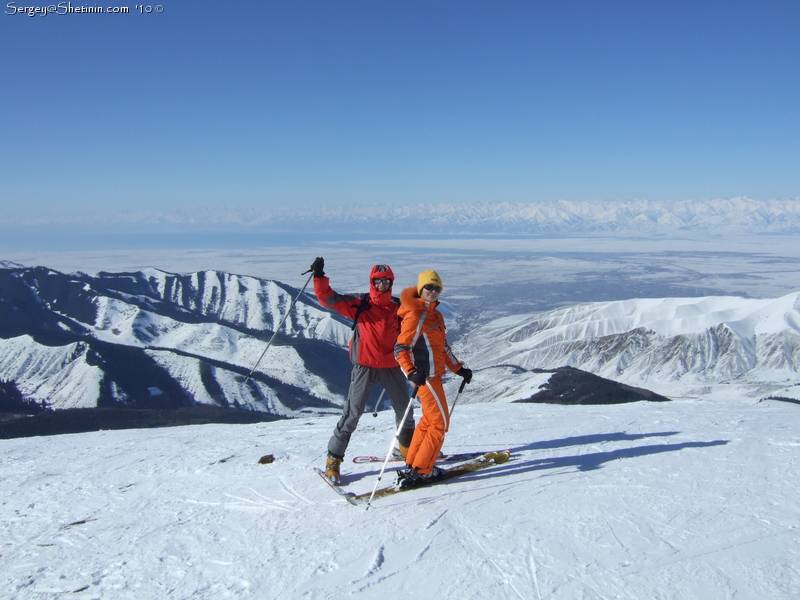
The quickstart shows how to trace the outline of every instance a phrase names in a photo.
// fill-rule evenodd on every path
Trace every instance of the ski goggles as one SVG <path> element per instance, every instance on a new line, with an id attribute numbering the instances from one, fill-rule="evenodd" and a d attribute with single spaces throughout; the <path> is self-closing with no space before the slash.
<path id="1" fill-rule="evenodd" d="M 423 289 L 432 292 L 441 293 L 443 288 L 434 284 L 427 284 L 423 286 Z"/>
<path id="2" fill-rule="evenodd" d="M 392 279 L 388 278 L 376 278 L 372 280 L 374 285 L 384 284 L 391 285 L 392 281 Z"/>

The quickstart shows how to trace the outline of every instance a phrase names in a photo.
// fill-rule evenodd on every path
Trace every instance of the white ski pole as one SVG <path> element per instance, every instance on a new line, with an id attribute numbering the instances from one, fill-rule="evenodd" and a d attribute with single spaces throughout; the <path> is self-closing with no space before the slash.
<path id="1" fill-rule="evenodd" d="M 400 424 L 392 439 L 387 455 L 382 466 L 381 470 L 367 504 L 366 509 L 368 510 L 371 505 L 371 502 L 376 492 L 393 450 L 396 442 L 411 408 L 420 386 L 415 386 Z"/>
<path id="2" fill-rule="evenodd" d="M 449 412 L 448 427 L 449 432 L 449 425 L 452 421 L 452 416 L 457 403 L 459 398 L 461 394 L 464 389 L 467 382 L 466 379 L 462 379 L 462 382 L 455 398 Z"/>
<path id="3" fill-rule="evenodd" d="M 274 330 L 274 332 L 266 347 L 262 353 L 258 360 L 250 371 L 243 383 L 247 383 L 258 365 L 261 361 L 288 317 L 298 299 L 302 295 L 311 279 L 313 276 L 313 272 L 312 272 L 297 296 L 292 302 L 280 323 Z M 309 273 L 311 270 L 302 273 L 304 274 Z"/>

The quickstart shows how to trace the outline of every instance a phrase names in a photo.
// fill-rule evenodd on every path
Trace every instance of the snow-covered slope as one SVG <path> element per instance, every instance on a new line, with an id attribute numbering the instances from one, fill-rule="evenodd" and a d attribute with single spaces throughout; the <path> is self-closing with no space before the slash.
<path id="1" fill-rule="evenodd" d="M 243 381 L 298 290 L 270 280 L 212 271 L 178 275 L 152 269 L 134 273 L 64 274 L 44 268 L 19 268 L 0 269 L 0 378 L 15 381 L 25 397 L 56 408 L 121 404 L 129 406 L 166 407 L 205 404 L 240 407 L 289 416 L 303 410 L 331 410 L 341 405 L 350 367 L 344 350 L 351 331 L 345 322 L 320 308 L 308 293 L 302 296 L 251 381 Z M 727 297 L 641 299 L 576 305 L 544 313 L 499 318 L 468 332 L 455 344 L 456 354 L 477 372 L 461 403 L 530 398 L 550 376 L 537 370 L 570 366 L 669 397 L 720 395 L 759 398 L 771 395 L 800 399 L 800 292 L 774 299 Z"/>
<path id="2" fill-rule="evenodd" d="M 794 600 L 800 596 L 800 439 L 797 428 L 800 405 L 768 401 L 761 403 L 681 401 L 604 406 L 493 404 L 458 406 L 445 446 L 447 452 L 514 448 L 514 460 L 475 475 L 379 500 L 368 510 L 350 505 L 331 491 L 310 468 L 321 464 L 336 417 L 304 418 L 252 425 L 211 425 L 107 432 L 0 441 L 0 596 L 16 600 L 64 597 L 125 600 L 307 599 L 311 600 L 420 598 L 549 600 L 600 599 L 681 599 Z M 385 452 L 394 427 L 389 411 L 365 419 L 354 437 L 343 475 L 346 487 L 359 493 L 373 489 L 380 465 L 353 465 L 350 456 Z M 273 464 L 258 464 L 260 456 L 274 454 Z"/>
<path id="3" fill-rule="evenodd" d="M 495 320 L 471 332 L 459 341 L 456 352 L 473 367 L 484 370 L 486 379 L 504 383 L 502 390 L 495 386 L 485 391 L 484 396 L 500 398 L 525 393 L 523 380 L 536 381 L 540 376 L 534 373 L 526 374 L 523 370 L 572 366 L 611 379 L 648 388 L 667 396 L 708 393 L 711 385 L 725 392 L 760 397 L 770 394 L 798 398 L 800 393 L 800 292 L 775 299 L 748 299 L 733 297 L 642 299 L 577 305 L 535 315 L 518 315 Z M 516 381 L 510 386 L 500 374 L 510 366 L 517 367 Z"/>
<path id="4" fill-rule="evenodd" d="M 86 360 L 89 348 L 85 343 L 79 342 L 54 347 L 40 344 L 27 334 L 7 340 L 0 339 L 0 377 L 7 380 L 17 380 L 26 397 L 49 407 L 68 408 L 77 408 L 84 407 L 99 397 L 103 372 L 99 367 Z"/>
<path id="5" fill-rule="evenodd" d="M 299 291 L 274 281 L 210 271 L 178 275 L 152 269 L 134 273 L 87 275 L 79 273 L 67 275 L 43 268 L 0 268 L 0 378 L 14 381 L 25 396 L 54 408 L 87 407 L 117 403 L 134 406 L 177 406 L 196 403 L 240 407 L 286 415 L 303 408 L 333 408 L 341 404 L 347 369 L 346 346 L 350 331 L 341 319 L 320 308 L 308 293 L 301 297 L 253 377 L 245 383 L 245 377 L 265 348 L 268 339 Z"/>

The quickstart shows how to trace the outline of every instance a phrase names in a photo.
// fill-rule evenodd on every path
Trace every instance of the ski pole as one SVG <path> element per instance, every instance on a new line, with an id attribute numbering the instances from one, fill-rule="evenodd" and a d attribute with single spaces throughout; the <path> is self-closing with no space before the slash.
<path id="1" fill-rule="evenodd" d="M 380 405 L 380 403 L 385 393 L 385 388 L 382 390 L 373 412 L 373 417 L 377 417 L 378 416 L 378 412 L 377 412 Z"/>
<path id="2" fill-rule="evenodd" d="M 449 425 L 452 421 L 452 415 L 453 413 L 459 398 L 467 383 L 466 379 L 462 379 L 462 382 L 455 398 L 449 412 L 448 427 L 449 432 Z"/>
<path id="3" fill-rule="evenodd" d="M 376 492 L 393 450 L 398 437 L 399 436 L 408 414 L 419 389 L 419 386 L 415 386 L 400 424 L 392 439 L 387 455 L 385 459 L 369 500 L 367 503 L 366 510 L 370 508 L 372 500 Z"/>
<path id="4" fill-rule="evenodd" d="M 262 353 L 258 360 L 250 371 L 243 383 L 247 383 L 258 365 L 261 361 L 288 317 L 297 301 L 304 291 L 313 276 L 313 272 L 308 278 L 298 295 L 293 300 L 286 313 L 278 326 L 274 330 L 274 332 L 266 347 Z M 311 272 L 311 268 L 309 270 L 301 274 L 305 274 Z"/>

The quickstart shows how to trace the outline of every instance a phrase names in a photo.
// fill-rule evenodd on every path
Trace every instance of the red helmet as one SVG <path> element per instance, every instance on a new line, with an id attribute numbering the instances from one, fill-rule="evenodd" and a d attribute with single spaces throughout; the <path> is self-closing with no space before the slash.
<path id="1" fill-rule="evenodd" d="M 370 285 L 374 279 L 379 278 L 386 278 L 390 279 L 393 283 L 395 278 L 393 273 L 391 269 L 388 265 L 384 264 L 380 264 L 373 266 L 370 275 Z"/>

